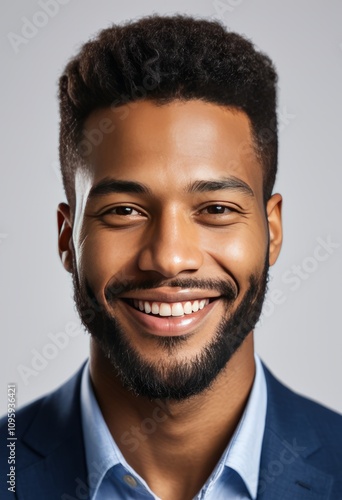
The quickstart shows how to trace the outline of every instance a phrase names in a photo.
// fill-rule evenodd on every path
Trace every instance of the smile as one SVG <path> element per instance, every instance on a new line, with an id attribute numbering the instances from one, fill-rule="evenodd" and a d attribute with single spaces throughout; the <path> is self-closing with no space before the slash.
<path id="1" fill-rule="evenodd" d="M 155 302 L 133 299 L 129 300 L 129 304 L 133 306 L 136 309 L 146 314 L 150 314 L 163 317 L 179 317 L 190 314 L 195 313 L 202 309 L 210 303 L 208 298 L 198 300 L 188 301 L 170 303 L 166 302 Z"/>
<path id="2" fill-rule="evenodd" d="M 123 315 L 124 321 L 131 325 L 138 334 L 146 333 L 154 336 L 189 335 L 202 326 L 207 323 L 212 316 L 212 311 L 217 308 L 221 302 L 222 296 L 214 292 L 184 289 L 172 290 L 168 287 L 159 287 L 158 290 L 147 290 L 127 297 L 120 297 L 117 303 Z"/>
<path id="3" fill-rule="evenodd" d="M 154 336 L 186 335 L 192 333 L 194 329 L 199 327 L 211 316 L 213 308 L 221 302 L 219 296 L 216 297 L 198 298 L 192 300 L 178 301 L 167 301 L 149 300 L 133 298 L 122 298 L 119 302 L 126 312 L 124 313 L 126 320 L 133 323 L 137 332 L 145 332 Z"/>

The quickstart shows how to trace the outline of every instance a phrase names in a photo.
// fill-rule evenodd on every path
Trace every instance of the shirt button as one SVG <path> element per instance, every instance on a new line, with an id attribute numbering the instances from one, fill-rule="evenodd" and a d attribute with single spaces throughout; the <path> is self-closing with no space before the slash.
<path id="1" fill-rule="evenodd" d="M 138 483 L 137 482 L 134 478 L 134 477 L 130 475 L 126 475 L 122 477 L 126 484 L 133 488 L 137 487 Z"/>

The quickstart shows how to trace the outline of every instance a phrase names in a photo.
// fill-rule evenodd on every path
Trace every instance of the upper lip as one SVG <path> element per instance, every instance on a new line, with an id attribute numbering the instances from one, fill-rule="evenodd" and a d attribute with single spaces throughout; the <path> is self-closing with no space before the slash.
<path id="1" fill-rule="evenodd" d="M 171 303 L 191 301 L 203 299 L 208 298 L 219 298 L 220 294 L 212 290 L 211 291 L 205 290 L 193 290 L 187 289 L 175 290 L 159 288 L 158 289 L 148 290 L 141 290 L 121 295 L 121 296 L 117 298 L 124 299 L 133 299 L 152 302 L 160 302 Z"/>

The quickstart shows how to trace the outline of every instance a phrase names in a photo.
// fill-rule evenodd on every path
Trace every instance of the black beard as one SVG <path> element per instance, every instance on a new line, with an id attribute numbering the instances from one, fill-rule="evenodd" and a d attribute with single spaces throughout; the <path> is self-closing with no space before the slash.
<path id="1" fill-rule="evenodd" d="M 74 295 L 76 306 L 83 324 L 92 336 L 98 343 L 104 354 L 110 361 L 123 386 L 137 395 L 153 399 L 173 400 L 180 401 L 196 395 L 209 388 L 218 375 L 254 328 L 259 319 L 267 288 L 269 266 L 267 257 L 259 279 L 252 275 L 249 280 L 249 287 L 237 309 L 231 313 L 238 292 L 229 282 L 209 280 L 177 279 L 167 283 L 168 286 L 204 289 L 214 289 L 221 294 L 226 304 L 226 312 L 220 323 L 212 340 L 190 361 L 171 362 L 164 366 L 144 360 L 131 343 L 118 321 L 107 312 L 98 302 L 88 282 L 81 286 L 77 275 L 73 273 Z M 115 296 L 128 291 L 154 288 L 167 284 L 163 280 L 140 283 L 117 283 L 106 290 L 106 301 L 115 301 Z M 168 351 L 169 357 L 187 341 L 187 336 L 158 337 L 159 345 Z"/>

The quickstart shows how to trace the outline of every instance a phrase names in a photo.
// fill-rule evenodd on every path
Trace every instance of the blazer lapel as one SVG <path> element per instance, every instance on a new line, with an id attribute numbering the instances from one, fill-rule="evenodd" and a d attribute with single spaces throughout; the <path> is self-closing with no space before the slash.
<path id="1" fill-rule="evenodd" d="M 87 482 L 87 473 L 81 421 L 80 398 L 80 385 L 82 368 L 72 379 L 55 392 L 44 399 L 35 418 L 23 437 L 23 448 L 17 453 L 22 455 L 17 473 L 17 500 L 36 500 L 42 498 L 53 500 L 85 500 L 89 498 Z M 329 500 L 333 486 L 333 477 L 310 464 L 310 456 L 320 451 L 321 445 L 316 433 L 306 417 L 305 412 L 301 412 L 298 397 L 277 381 L 264 365 L 267 387 L 268 404 L 261 459 L 258 492 L 258 500 Z"/>
<path id="2" fill-rule="evenodd" d="M 18 471 L 17 480 L 17 496 L 19 500 L 37 500 L 37 498 L 45 498 L 51 500 L 75 500 L 81 498 L 85 500 L 88 498 L 87 474 L 81 421 L 80 400 L 80 384 L 82 368 L 71 380 L 44 400 L 35 419 L 23 437 L 23 443 L 31 450 L 30 459 L 25 467 Z"/>
<path id="3" fill-rule="evenodd" d="M 325 500 L 329 499 L 333 484 L 333 477 L 310 464 L 310 456 L 321 448 L 320 441 L 315 431 L 305 415 L 298 410 L 297 396 L 277 381 L 264 365 L 267 386 L 268 404 L 261 459 L 258 492 L 258 499 L 271 500 L 278 498 L 285 500 Z"/>

